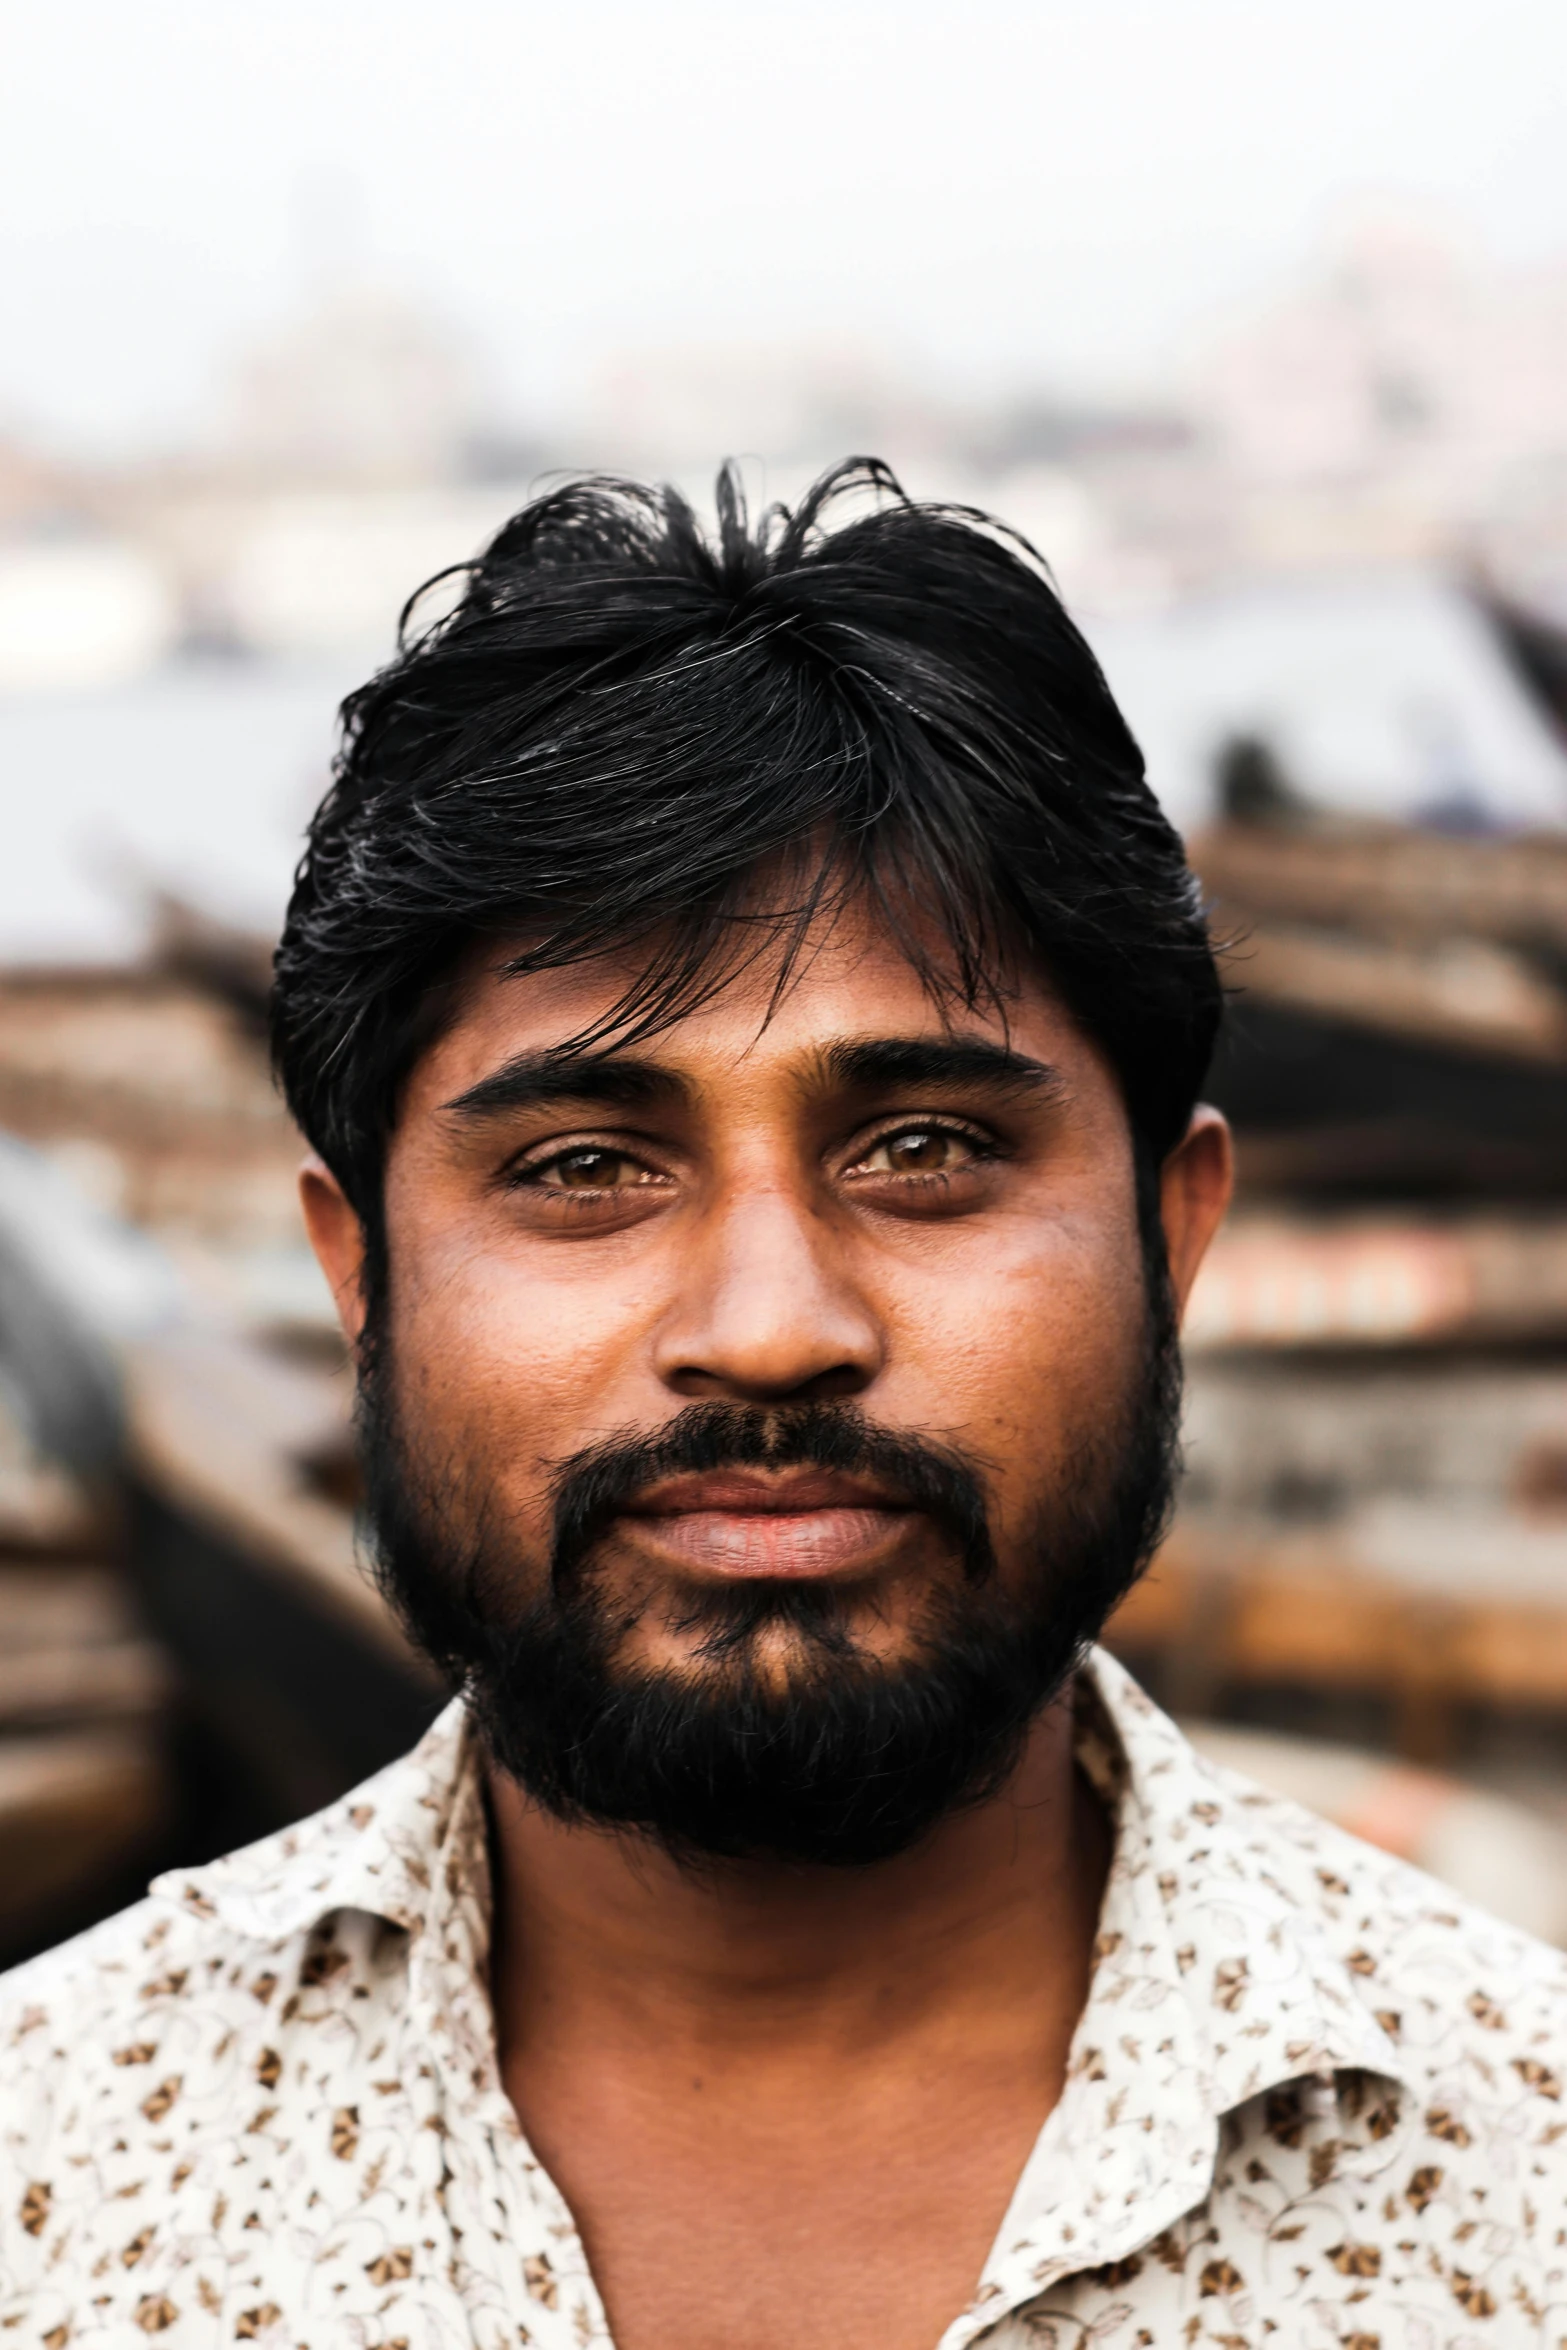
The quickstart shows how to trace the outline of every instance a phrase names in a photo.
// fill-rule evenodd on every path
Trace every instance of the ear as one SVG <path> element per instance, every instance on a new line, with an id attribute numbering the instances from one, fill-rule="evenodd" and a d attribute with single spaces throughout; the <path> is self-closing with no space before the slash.
<path id="1" fill-rule="evenodd" d="M 362 1224 L 332 1171 L 313 1153 L 303 1163 L 299 1177 L 300 1200 L 308 1237 L 332 1292 L 343 1332 L 351 1350 L 356 1350 L 366 1316 L 362 1285 L 365 1244 Z"/>
<path id="2" fill-rule="evenodd" d="M 1229 1204 L 1233 1187 L 1233 1148 L 1229 1125 L 1220 1111 L 1201 1103 L 1194 1111 L 1185 1135 L 1165 1160 L 1161 1174 L 1161 1212 L 1170 1278 L 1178 1310 L 1183 1313 L 1196 1273 Z"/>

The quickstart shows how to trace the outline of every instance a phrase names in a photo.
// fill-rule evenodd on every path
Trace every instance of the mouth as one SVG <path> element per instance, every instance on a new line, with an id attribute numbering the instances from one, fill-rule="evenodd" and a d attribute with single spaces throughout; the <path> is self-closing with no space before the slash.
<path id="1" fill-rule="evenodd" d="M 688 1475 L 661 1480 L 641 1494 L 624 1514 L 656 1548 L 686 1569 L 713 1578 L 849 1579 L 870 1571 L 908 1531 L 916 1513 L 872 1479 L 802 1467 L 775 1472 L 746 1469 Z"/>

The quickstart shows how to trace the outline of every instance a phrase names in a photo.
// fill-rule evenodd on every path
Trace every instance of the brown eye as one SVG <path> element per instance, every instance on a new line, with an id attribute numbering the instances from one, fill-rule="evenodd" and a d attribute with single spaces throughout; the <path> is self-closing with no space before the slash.
<path id="1" fill-rule="evenodd" d="M 952 1137 L 940 1131 L 922 1132 L 915 1131 L 893 1138 L 886 1146 L 890 1165 L 897 1172 L 928 1173 L 944 1170 L 953 1156 Z"/>
<path id="2" fill-rule="evenodd" d="M 961 1134 L 942 1128 L 911 1127 L 886 1137 L 871 1150 L 862 1164 L 867 1172 L 911 1176 L 923 1176 L 950 1173 L 970 1163 L 976 1155 L 974 1145 Z"/>
<path id="3" fill-rule="evenodd" d="M 628 1178 L 635 1181 L 636 1173 L 633 1163 L 622 1154 L 599 1148 L 585 1147 L 562 1154 L 540 1171 L 545 1181 L 556 1187 L 568 1189 L 614 1189 Z"/>

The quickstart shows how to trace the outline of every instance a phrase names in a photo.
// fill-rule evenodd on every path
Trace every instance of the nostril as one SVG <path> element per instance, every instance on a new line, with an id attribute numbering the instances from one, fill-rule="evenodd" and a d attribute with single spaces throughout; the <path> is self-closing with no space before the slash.
<path id="1" fill-rule="evenodd" d="M 820 1370 L 772 1375 L 689 1365 L 677 1366 L 664 1372 L 665 1385 L 688 1400 L 718 1400 L 755 1402 L 840 1400 L 860 1395 L 870 1386 L 875 1374 L 871 1367 L 853 1362 L 841 1362 Z"/>
<path id="2" fill-rule="evenodd" d="M 852 1363 L 846 1363 L 816 1376 L 804 1384 L 809 1400 L 830 1400 L 861 1394 L 871 1385 L 873 1373 L 868 1367 Z"/>

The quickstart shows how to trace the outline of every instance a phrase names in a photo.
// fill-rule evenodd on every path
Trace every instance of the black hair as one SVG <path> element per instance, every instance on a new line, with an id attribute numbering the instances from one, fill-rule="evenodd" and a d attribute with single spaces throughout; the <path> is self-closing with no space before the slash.
<path id="1" fill-rule="evenodd" d="M 615 945 L 647 949 L 640 977 L 583 1043 L 648 1036 L 707 998 L 747 958 L 781 948 L 780 987 L 820 911 L 862 891 L 887 915 L 926 985 L 945 1003 L 1002 1005 L 1019 958 L 1035 960 L 1118 1074 L 1138 1156 L 1140 1191 L 1184 1130 L 1210 1058 L 1222 997 L 1196 887 L 1098 665 L 1028 544 L 976 510 L 911 501 L 884 464 L 855 458 L 821 478 L 796 512 L 774 506 L 753 527 L 733 468 L 718 477 L 718 532 L 708 536 L 676 491 L 593 477 L 550 489 L 509 521 L 475 562 L 443 576 L 454 607 L 421 626 L 418 596 L 404 613 L 396 658 L 346 701 L 332 783 L 311 824 L 275 963 L 274 1059 L 292 1111 L 379 1245 L 381 1173 L 404 1079 L 440 1021 L 441 983 L 483 937 L 508 943 L 516 972 L 563 965 Z"/>

